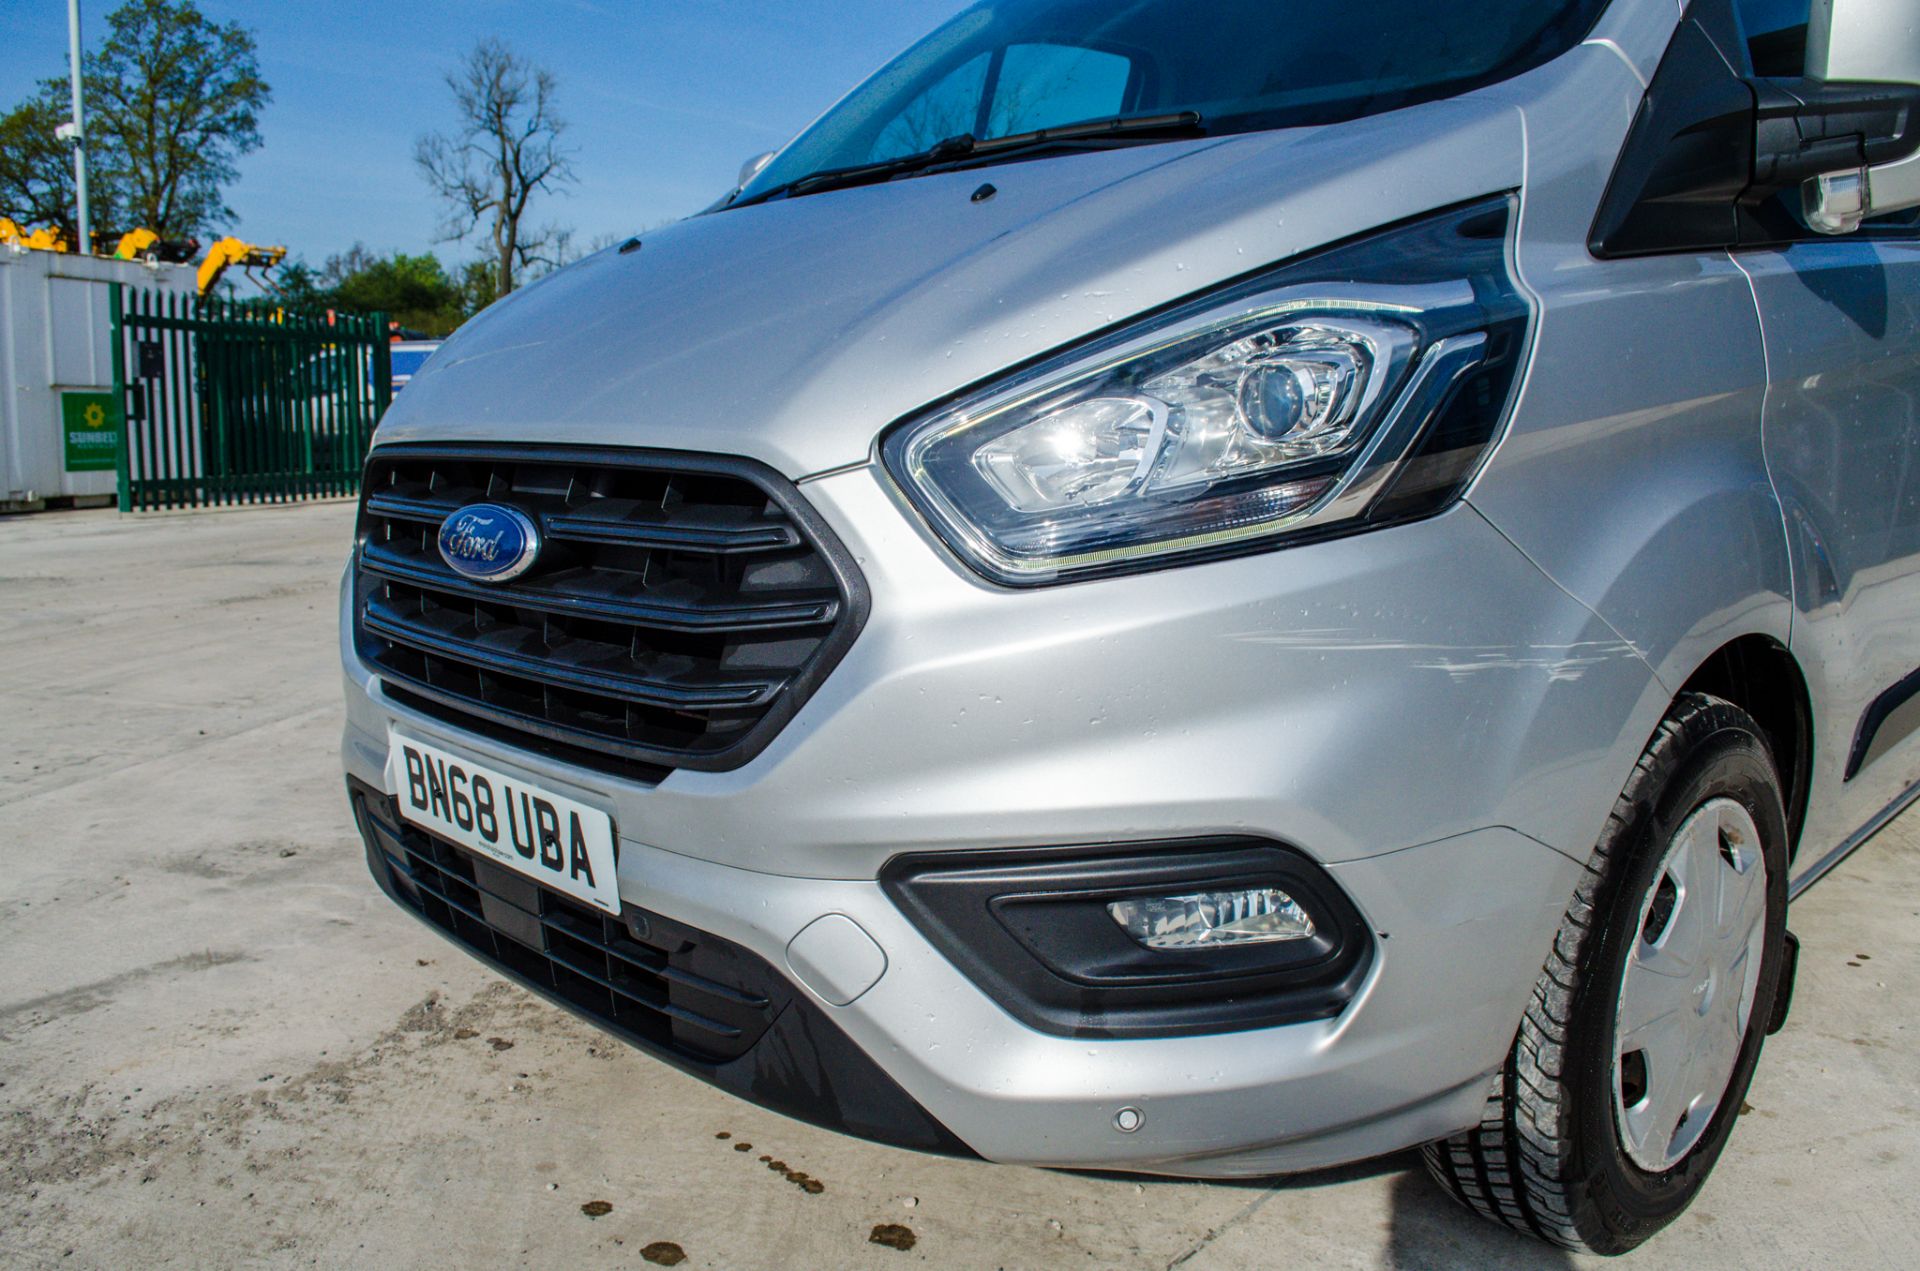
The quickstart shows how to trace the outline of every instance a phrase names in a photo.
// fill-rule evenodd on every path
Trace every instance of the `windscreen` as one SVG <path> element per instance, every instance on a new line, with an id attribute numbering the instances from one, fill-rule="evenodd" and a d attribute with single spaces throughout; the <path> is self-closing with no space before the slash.
<path id="1" fill-rule="evenodd" d="M 1197 112 L 1208 135 L 1335 122 L 1403 107 L 1493 82 L 1549 60 L 1584 38 L 1607 0 L 992 0 L 969 9 L 878 73 L 816 123 L 744 189 L 747 198 L 808 176 L 913 155 L 961 135 L 982 141 L 1092 120 Z"/>

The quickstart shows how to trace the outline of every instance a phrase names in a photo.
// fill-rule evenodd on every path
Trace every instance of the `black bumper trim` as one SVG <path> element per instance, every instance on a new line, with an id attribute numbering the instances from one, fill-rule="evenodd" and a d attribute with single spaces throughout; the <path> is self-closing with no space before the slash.
<path id="1" fill-rule="evenodd" d="M 1373 962 L 1373 936 L 1349 898 L 1325 870 L 1295 849 L 1268 840 L 1209 838 L 1155 843 L 944 854 L 909 854 L 894 858 L 881 871 L 881 887 L 910 921 L 988 996 L 1028 1026 L 1056 1036 L 1107 1039 L 1214 1035 L 1338 1017 L 1354 1000 Z M 1175 953 L 1150 951 L 1133 941 L 1108 915 L 1107 904 L 1118 899 L 1271 886 L 1284 890 L 1313 918 L 1314 935 L 1291 943 Z"/>
<path id="2" fill-rule="evenodd" d="M 477 908 L 420 886 L 406 864 L 394 861 L 382 841 L 397 822 L 405 833 L 471 860 L 463 850 L 398 821 L 389 796 L 349 777 L 349 796 L 375 881 L 394 903 L 501 975 L 661 1061 L 747 1101 L 805 1122 L 884 1144 L 961 1158 L 978 1155 L 913 1099 L 812 1002 L 770 964 L 741 946 L 628 905 L 620 922 L 631 932 L 659 940 L 662 964 L 653 974 L 675 985 L 690 982 L 711 1001 L 734 1004 L 749 1014 L 743 1031 L 739 1015 L 716 1030 L 717 1021 L 663 1001 L 652 1008 L 673 1025 L 693 1027 L 684 1042 L 680 1026 L 648 1035 L 565 990 L 579 980 L 612 989 L 603 976 L 589 974 L 552 948 L 557 926 L 533 914 L 517 933 L 509 933 L 497 921 L 515 899 L 477 888 L 486 902 Z M 522 965 L 511 965 L 473 938 L 483 930 L 495 942 L 506 940 Z M 705 951 L 707 975 L 674 965 L 671 960 L 696 947 Z M 700 1050 L 701 1039 L 726 1050 L 738 1041 L 745 1049 L 727 1057 Z M 733 969 L 734 984 L 710 972 L 715 964 Z M 545 904 L 560 899 L 529 883 Z M 540 949 L 524 943 L 528 935 L 541 940 Z M 417 898 L 423 891 L 434 898 L 430 905 Z"/>

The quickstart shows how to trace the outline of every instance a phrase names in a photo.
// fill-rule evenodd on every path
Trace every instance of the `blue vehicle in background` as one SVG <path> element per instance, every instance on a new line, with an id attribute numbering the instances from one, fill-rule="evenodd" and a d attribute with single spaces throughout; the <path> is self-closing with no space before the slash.
<path id="1" fill-rule="evenodd" d="M 398 394 L 444 341 L 438 338 L 396 339 L 390 346 L 391 380 L 393 393 Z"/>

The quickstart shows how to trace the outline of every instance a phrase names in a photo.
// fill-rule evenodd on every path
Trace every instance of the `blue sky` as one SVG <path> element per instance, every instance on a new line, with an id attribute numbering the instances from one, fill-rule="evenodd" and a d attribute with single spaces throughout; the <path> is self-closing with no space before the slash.
<path id="1" fill-rule="evenodd" d="M 247 157 L 227 201 L 239 216 L 233 230 L 251 241 L 282 244 L 313 264 L 359 240 L 376 250 L 436 251 L 451 264 L 472 249 L 434 242 L 438 213 L 411 161 L 415 137 L 453 122 L 442 74 L 478 38 L 494 34 L 555 73 L 580 183 L 536 209 L 533 218 L 572 225 L 578 242 L 640 229 L 694 212 L 728 188 L 743 159 L 783 143 L 857 82 L 965 5 L 966 0 L 829 0 L 825 3 L 715 0 L 199 0 L 205 13 L 252 27 L 274 99 L 262 119 L 263 149 Z M 11 107 L 43 77 L 66 74 L 66 0 L 8 0 L 0 51 L 0 108 Z M 83 34 L 95 46 L 116 0 L 83 0 Z"/>

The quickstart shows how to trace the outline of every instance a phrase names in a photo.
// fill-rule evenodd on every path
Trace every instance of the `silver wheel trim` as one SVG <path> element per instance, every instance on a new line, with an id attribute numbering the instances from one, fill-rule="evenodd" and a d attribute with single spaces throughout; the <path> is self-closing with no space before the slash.
<path id="1" fill-rule="evenodd" d="M 1612 1073 L 1616 1124 L 1625 1152 L 1645 1172 L 1664 1173 L 1684 1158 L 1701 1140 L 1726 1094 L 1747 1036 L 1764 955 L 1767 908 L 1766 866 L 1757 825 L 1742 804 L 1720 797 L 1698 807 L 1675 833 L 1654 885 L 1642 906 L 1622 982 L 1614 1032 Z"/>

